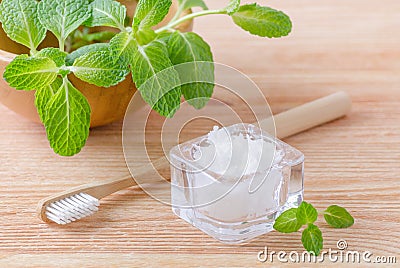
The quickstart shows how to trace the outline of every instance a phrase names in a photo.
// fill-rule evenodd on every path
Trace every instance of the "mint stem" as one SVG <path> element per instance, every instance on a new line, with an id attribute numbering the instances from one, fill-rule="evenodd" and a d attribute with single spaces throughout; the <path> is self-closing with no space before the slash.
<path id="1" fill-rule="evenodd" d="M 59 41 L 59 48 L 63 53 L 65 48 L 65 47 L 64 43 L 65 44 L 64 38 L 60 38 Z"/>
<path id="2" fill-rule="evenodd" d="M 174 16 L 170 21 L 169 23 L 171 23 L 177 20 L 177 18 L 178 20 L 183 11 L 183 5 L 180 5 L 177 11 Z"/>
<path id="3" fill-rule="evenodd" d="M 189 14 L 174 21 L 173 20 L 165 26 L 160 28 L 155 31 L 156 33 L 160 33 L 176 26 L 188 20 L 190 20 L 197 17 L 214 14 L 227 14 L 227 11 L 225 10 L 203 10 L 205 11 L 200 11 L 195 13 Z"/>

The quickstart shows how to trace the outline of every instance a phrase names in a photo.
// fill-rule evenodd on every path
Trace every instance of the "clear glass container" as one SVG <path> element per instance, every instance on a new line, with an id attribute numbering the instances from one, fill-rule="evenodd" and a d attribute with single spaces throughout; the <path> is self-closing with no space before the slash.
<path id="1" fill-rule="evenodd" d="M 272 230 L 274 221 L 279 214 L 288 209 L 299 205 L 303 199 L 303 168 L 304 156 L 300 151 L 277 139 L 253 125 L 245 124 L 236 124 L 225 129 L 231 137 L 242 135 L 249 139 L 263 139 L 269 150 L 272 150 L 272 157 L 262 157 L 255 173 L 245 175 L 237 170 L 244 170 L 249 163 L 245 161 L 232 161 L 223 174 L 210 170 L 207 165 L 207 161 L 199 161 L 199 148 L 213 145 L 209 143 L 207 135 L 192 140 L 173 147 L 170 152 L 171 172 L 171 199 L 173 212 L 179 217 L 220 241 L 226 243 L 242 243 Z M 227 158 L 236 153 L 243 155 L 248 154 L 242 150 L 238 151 L 232 146 L 231 154 L 227 154 Z M 210 164 L 216 159 L 209 159 Z"/>

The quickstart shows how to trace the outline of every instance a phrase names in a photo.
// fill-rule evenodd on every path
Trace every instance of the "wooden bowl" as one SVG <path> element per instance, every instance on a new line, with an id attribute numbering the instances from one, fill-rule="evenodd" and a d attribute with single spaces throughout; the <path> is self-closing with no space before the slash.
<path id="1" fill-rule="evenodd" d="M 109 88 L 104 88 L 89 84 L 78 79 L 73 75 L 68 76 L 72 83 L 85 95 L 88 100 L 92 110 L 91 119 L 91 127 L 102 126 L 123 118 L 127 107 L 133 95 L 137 90 L 132 80 L 131 74 L 129 74 L 124 81 L 117 85 Z M 24 91 L 16 90 L 8 85 L 4 79 L 0 78 L 0 102 L 10 109 L 34 122 L 41 123 L 34 103 L 34 91 Z M 2 75 L 6 67 L 14 58 L 18 54 L 28 54 L 29 50 L 25 47 L 9 39 L 0 26 L 0 74 Z M 57 47 L 58 43 L 54 36 L 50 32 L 39 48 L 48 47 L 48 46 Z M 174 0 L 169 13 L 165 19 L 157 27 L 165 25 L 174 15 L 177 9 L 177 1 Z M 129 0 L 119 1 L 127 6 L 128 12 L 131 15 L 136 6 L 136 1 Z M 184 31 L 190 31 L 193 25 L 193 21 L 187 21 L 179 26 L 179 30 Z M 190 13 L 188 9 L 183 15 Z"/>

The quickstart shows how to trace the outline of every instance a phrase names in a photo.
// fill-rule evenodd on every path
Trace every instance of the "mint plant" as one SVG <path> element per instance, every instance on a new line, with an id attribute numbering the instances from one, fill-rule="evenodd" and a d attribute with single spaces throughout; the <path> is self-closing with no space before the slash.
<path id="1" fill-rule="evenodd" d="M 301 240 L 305 249 L 315 255 L 319 255 L 323 247 L 323 239 L 321 230 L 314 224 L 316 222 L 319 212 L 310 204 L 303 201 L 298 208 L 291 208 L 282 213 L 275 221 L 273 228 L 277 231 L 283 233 L 288 233 L 297 232 L 303 225 L 307 225 L 305 229 L 302 232 Z M 324 211 L 319 214 L 323 214 L 325 221 L 331 226 L 335 228 L 348 228 L 354 224 L 354 219 L 345 208 L 335 205 L 331 205 Z"/>
<path id="2" fill-rule="evenodd" d="M 290 33 L 292 24 L 288 16 L 282 12 L 255 4 L 240 5 L 240 0 L 231 0 L 225 8 L 210 11 L 202 0 L 178 0 L 179 8 L 171 21 L 166 25 L 158 29 L 153 28 L 162 21 L 170 10 L 172 0 L 139 0 L 134 14 L 130 14 L 133 19 L 128 16 L 125 5 L 113 0 L 6 0 L 2 0 L 0 6 L 0 21 L 9 38 L 29 48 L 29 55 L 19 55 L 7 66 L 3 76 L 10 86 L 18 90 L 35 90 L 35 104 L 46 131 L 51 146 L 56 153 L 63 156 L 71 156 L 79 152 L 85 144 L 89 134 L 91 109 L 86 98 L 70 81 L 68 77 L 72 74 L 84 81 L 100 87 L 108 87 L 116 85 L 122 81 L 130 74 L 144 100 L 161 116 L 172 117 L 179 107 L 182 95 L 194 108 L 199 109 L 206 105 L 213 92 L 213 83 L 195 82 L 179 86 L 183 77 L 176 71 L 174 66 L 184 63 L 194 63 L 193 78 L 207 77 L 208 81 L 213 80 L 213 57 L 209 45 L 195 32 L 180 32 L 174 28 L 187 20 L 202 16 L 216 14 L 231 16 L 235 24 L 254 35 L 272 38 L 285 36 Z M 52 32 L 58 40 L 58 48 L 51 47 L 37 50 L 46 35 L 47 31 Z M 96 26 L 107 26 L 115 29 L 91 34 L 88 29 Z M 197 62 L 210 62 L 206 71 L 198 68 Z M 182 16 L 184 11 L 198 6 L 200 11 Z"/>

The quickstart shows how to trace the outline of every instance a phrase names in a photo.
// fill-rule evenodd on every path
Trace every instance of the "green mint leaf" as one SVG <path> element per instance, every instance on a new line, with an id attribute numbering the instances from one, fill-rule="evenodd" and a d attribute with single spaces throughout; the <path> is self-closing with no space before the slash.
<path id="1" fill-rule="evenodd" d="M 94 0 L 91 4 L 91 8 L 92 12 L 90 18 L 83 24 L 90 27 L 99 26 L 106 26 L 118 28 L 122 30 L 125 29 L 124 23 L 126 16 L 126 7 L 117 1 L 113 0 Z"/>
<path id="2" fill-rule="evenodd" d="M 256 4 L 241 5 L 238 11 L 232 14 L 233 21 L 239 26 L 243 29 L 255 35 L 272 38 L 280 37 L 288 35 L 291 32 L 292 24 L 289 17 L 285 14 L 283 12 L 272 9 L 272 8 L 260 6 Z"/>
<path id="3" fill-rule="evenodd" d="M 103 51 L 108 51 L 109 49 L 109 44 L 105 43 L 94 43 L 96 44 L 92 44 L 81 47 L 67 55 L 66 60 L 66 65 L 68 66 L 72 66 L 75 60 L 80 57 L 90 52 Z"/>
<path id="4" fill-rule="evenodd" d="M 162 21 L 167 14 L 169 10 L 173 0 L 139 0 L 136 10 L 133 23 L 135 28 L 148 28 L 157 24 Z"/>
<path id="5" fill-rule="evenodd" d="M 73 72 L 75 76 L 84 81 L 101 87 L 109 87 L 117 84 L 124 80 L 129 72 L 128 68 L 123 62 L 119 60 L 115 60 L 109 51 L 96 51 L 87 53 L 76 59 L 73 65 Z"/>
<path id="6" fill-rule="evenodd" d="M 231 0 L 227 7 L 224 9 L 227 11 L 228 15 L 232 15 L 233 14 L 239 10 L 240 4 L 241 1 L 239 0 Z"/>
<path id="7" fill-rule="evenodd" d="M 63 83 L 62 79 L 59 77 L 57 77 L 52 84 L 42 88 L 37 89 L 35 93 L 35 105 L 36 107 L 41 120 L 44 123 L 46 119 L 47 111 L 47 105 L 48 103 L 51 99 L 58 91 L 61 87 Z"/>
<path id="8" fill-rule="evenodd" d="M 146 29 L 139 29 L 135 34 L 135 38 L 140 46 L 141 44 L 142 46 L 147 44 L 154 40 L 157 36 L 157 35 L 154 30 L 153 30 L 149 28 L 144 28 Z"/>
<path id="9" fill-rule="evenodd" d="M 202 0 L 178 0 L 179 6 L 179 8 L 182 10 L 186 10 L 195 7 L 199 7 L 203 9 L 204 10 L 208 10 L 208 8 L 204 1 Z"/>
<path id="10" fill-rule="evenodd" d="M 118 60 L 119 59 L 127 65 L 128 65 L 133 62 L 133 57 L 137 50 L 137 45 L 135 40 L 130 33 L 124 32 L 118 33 L 115 37 L 110 40 L 110 50 L 112 57 L 113 57 Z"/>
<path id="11" fill-rule="evenodd" d="M 44 124 L 46 129 L 48 139 L 50 142 L 50 146 L 53 148 L 54 152 L 62 156 L 71 156 L 77 154 L 85 144 L 89 134 L 90 120 L 90 114 L 91 112 L 89 104 L 86 98 L 66 79 L 64 79 L 62 86 L 55 95 L 51 98 L 46 107 L 47 113 Z"/>
<path id="12" fill-rule="evenodd" d="M 9 38 L 29 48 L 34 51 L 43 40 L 46 34 L 46 30 L 39 21 L 37 14 L 37 1 L 33 0 L 2 0 L 0 6 L 0 19 L 3 28 Z"/>
<path id="13" fill-rule="evenodd" d="M 132 65 L 132 73 L 133 79 L 144 100 L 156 111 L 163 116 L 172 117 L 180 105 L 181 91 L 179 85 L 180 83 L 178 74 L 174 68 L 168 56 L 168 50 L 162 42 L 154 41 L 145 46 L 138 46 L 138 51 L 135 53 Z"/>
<path id="14" fill-rule="evenodd" d="M 18 56 L 7 66 L 3 75 L 4 79 L 8 82 L 10 86 L 18 90 L 32 90 L 44 87 L 51 84 L 56 78 L 59 70 L 53 60 L 49 58 L 45 57 L 27 57 L 27 54 Z"/>
<path id="15" fill-rule="evenodd" d="M 311 224 L 315 222 L 317 220 L 318 214 L 317 210 L 310 204 L 304 201 L 300 204 L 300 205 L 297 210 L 297 219 L 303 224 Z"/>
<path id="16" fill-rule="evenodd" d="M 181 89 L 184 96 L 188 103 L 198 109 L 202 108 L 206 105 L 213 92 L 214 86 L 214 72 L 213 57 L 209 45 L 199 36 L 193 32 L 183 33 L 176 31 L 169 37 L 168 44 L 168 48 L 171 61 L 175 65 L 191 62 L 193 64 L 186 64 L 181 68 L 177 67 L 182 83 Z M 196 83 L 192 83 L 192 81 L 199 81 Z"/>
<path id="17" fill-rule="evenodd" d="M 84 22 L 89 18 L 91 14 L 90 9 L 89 0 L 43 0 L 39 2 L 38 11 L 40 22 L 58 38 L 58 40 L 63 41 L 67 38 L 69 34 L 80 26 Z"/>
<path id="18" fill-rule="evenodd" d="M 313 224 L 309 224 L 307 228 L 303 230 L 301 240 L 304 247 L 308 252 L 313 253 L 313 254 L 318 256 L 323 247 L 323 239 L 322 234 L 319 228 Z"/>
<path id="19" fill-rule="evenodd" d="M 298 231 L 301 227 L 302 223 L 298 221 L 296 216 L 297 208 L 291 208 L 291 209 L 284 211 L 275 221 L 273 228 L 279 232 L 284 233 L 290 233 Z"/>
<path id="20" fill-rule="evenodd" d="M 57 48 L 49 47 L 48 47 L 39 51 L 35 56 L 38 57 L 47 57 L 51 59 L 55 62 L 57 67 L 60 67 L 64 65 L 66 59 L 67 53 L 62 51 Z"/>
<path id="21" fill-rule="evenodd" d="M 354 219 L 346 209 L 342 207 L 335 205 L 330 205 L 324 212 L 324 217 L 327 223 L 333 227 L 338 228 L 346 228 L 352 226 L 354 223 Z"/>
<path id="22" fill-rule="evenodd" d="M 164 45 L 168 46 L 169 39 L 171 36 L 172 35 L 171 32 L 162 32 L 157 34 L 157 41 L 160 42 L 164 43 Z"/>

